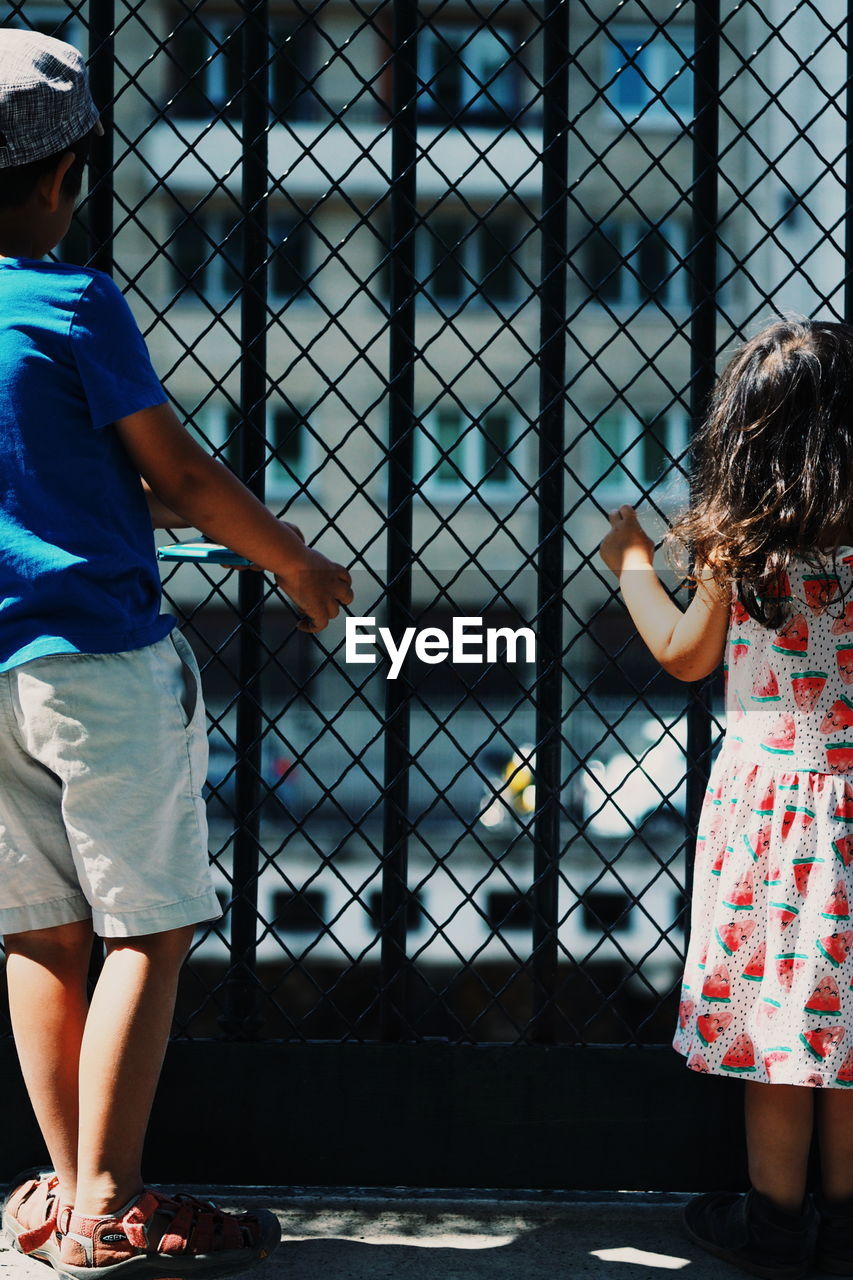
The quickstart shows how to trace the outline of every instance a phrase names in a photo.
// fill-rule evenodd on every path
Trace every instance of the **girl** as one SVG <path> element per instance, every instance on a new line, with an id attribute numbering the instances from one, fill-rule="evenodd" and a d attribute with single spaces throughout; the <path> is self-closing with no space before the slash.
<path id="1" fill-rule="evenodd" d="M 696 442 L 697 470 L 693 507 L 676 521 L 665 542 L 692 547 L 696 591 L 685 613 L 672 602 L 653 569 L 654 546 L 627 505 L 612 514 L 600 555 L 616 576 L 637 631 L 666 670 L 684 681 L 701 679 L 725 662 L 727 731 L 710 780 L 698 831 L 690 940 L 675 1045 L 695 1071 L 740 1076 L 746 1081 L 746 1127 L 751 1190 L 745 1195 L 714 1193 L 693 1198 L 684 1213 L 689 1234 L 703 1247 L 761 1277 L 802 1277 L 812 1263 L 836 1275 L 853 1275 L 853 748 L 853 555 L 845 544 L 853 543 L 853 326 L 802 321 L 774 323 L 738 351 L 715 387 L 709 414 Z M 814 1130 L 820 1145 L 822 1188 L 814 1203 L 806 1197 L 807 1158 Z"/>

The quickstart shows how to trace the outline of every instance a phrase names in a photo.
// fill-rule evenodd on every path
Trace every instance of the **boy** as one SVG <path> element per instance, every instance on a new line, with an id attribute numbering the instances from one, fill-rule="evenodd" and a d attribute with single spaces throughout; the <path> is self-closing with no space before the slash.
<path id="1" fill-rule="evenodd" d="M 229 1215 L 189 1197 L 168 1198 L 143 1187 L 140 1166 L 143 1141 L 172 1018 L 178 974 L 196 925 L 220 914 L 208 867 L 203 803 L 206 748 L 197 667 L 188 645 L 159 611 L 160 589 L 150 522 L 193 525 L 270 572 L 302 613 L 301 630 L 319 632 L 352 598 L 349 573 L 305 544 L 192 440 L 169 407 L 128 307 L 115 285 L 102 273 L 43 260 L 68 231 L 91 136 L 100 130 L 82 59 L 68 44 L 30 32 L 0 29 L 0 571 L 0 929 L 5 937 L 11 1021 L 25 1081 L 55 1172 L 25 1181 L 7 1199 L 2 1226 L 19 1248 L 76 1278 L 121 1271 L 175 1277 L 243 1268 L 273 1250 L 281 1234 L 272 1214 Z M 103 938 L 107 956 L 90 1005 L 85 980 L 94 933 Z"/>

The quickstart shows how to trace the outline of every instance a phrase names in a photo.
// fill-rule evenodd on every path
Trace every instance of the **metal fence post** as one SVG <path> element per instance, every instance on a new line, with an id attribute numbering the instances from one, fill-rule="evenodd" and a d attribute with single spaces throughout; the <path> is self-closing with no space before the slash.
<path id="1" fill-rule="evenodd" d="M 415 324 L 415 266 L 417 127 L 417 38 L 418 6 L 415 0 L 394 0 L 392 75 L 392 152 L 390 276 L 388 501 L 387 552 L 387 626 L 396 637 L 410 623 L 412 602 L 412 538 Z M 397 680 L 386 682 L 384 761 L 385 782 L 381 915 L 381 1023 L 383 1040 L 401 1039 L 405 1025 L 407 959 L 406 955 L 410 740 L 409 668 L 404 667 Z"/>
<path id="2" fill-rule="evenodd" d="M 853 324 L 853 0 L 848 0 L 846 29 L 847 37 L 847 75 L 844 88 L 844 319 L 846 324 Z"/>
<path id="3" fill-rule="evenodd" d="M 716 353 L 719 128 L 720 0 L 696 0 L 694 19 L 695 44 L 694 63 L 693 180 L 691 188 L 692 245 L 688 259 L 692 306 L 690 328 L 691 354 L 690 397 L 691 426 L 693 434 L 701 424 L 714 381 Z M 708 701 L 713 678 L 693 685 L 687 715 L 687 784 L 686 829 L 688 846 L 695 836 L 709 775 L 711 744 L 711 716 Z M 690 897 L 693 875 L 692 849 L 688 847 L 685 878 L 686 900 Z M 685 948 L 689 939 L 689 912 L 685 920 Z"/>
<path id="4" fill-rule="evenodd" d="M 114 128 L 115 70 L 115 0 L 90 0 L 89 23 L 89 71 L 92 96 L 101 114 L 104 136 L 94 139 L 91 150 L 90 189 L 87 206 L 90 259 L 93 266 L 111 275 L 113 267 L 114 199 L 114 159 L 115 151 Z"/>
<path id="5" fill-rule="evenodd" d="M 543 25 L 544 53 L 540 311 L 539 380 L 538 553 L 535 789 L 532 956 L 534 986 L 531 1038 L 549 1044 L 556 1036 L 555 1008 L 558 968 L 559 873 L 560 843 L 563 675 L 562 668 L 564 509 L 564 451 L 567 282 L 569 0 L 547 0 Z"/>
<path id="6" fill-rule="evenodd" d="M 268 143 L 269 115 L 267 88 L 269 57 L 269 0 L 252 0 L 244 5 L 242 135 L 243 288 L 241 295 L 241 330 L 243 346 L 240 388 L 241 425 L 239 438 L 240 476 L 258 498 L 264 501 L 267 373 Z M 241 624 L 239 646 L 239 672 L 240 692 L 237 705 L 235 799 L 236 826 L 233 849 L 233 900 L 230 913 L 230 971 L 225 990 L 225 1014 L 220 1022 L 229 1038 L 256 1038 L 260 1027 L 256 968 L 263 715 L 260 682 L 262 651 L 261 633 L 265 587 L 263 575 L 249 572 L 240 574 L 238 608 Z"/>

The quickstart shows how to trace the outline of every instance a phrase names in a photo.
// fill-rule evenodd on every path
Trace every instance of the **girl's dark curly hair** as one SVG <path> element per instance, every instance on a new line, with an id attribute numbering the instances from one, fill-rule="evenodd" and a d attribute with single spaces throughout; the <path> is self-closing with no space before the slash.
<path id="1" fill-rule="evenodd" d="M 669 552 L 689 547 L 697 565 L 706 567 L 721 586 L 731 580 L 748 612 L 765 626 L 779 626 L 789 609 L 779 590 L 783 573 L 795 556 L 816 564 L 818 552 L 853 540 L 853 325 L 797 319 L 773 323 L 739 349 L 716 384 L 706 419 L 694 442 L 695 478 L 691 507 L 676 518 L 665 540 Z"/>

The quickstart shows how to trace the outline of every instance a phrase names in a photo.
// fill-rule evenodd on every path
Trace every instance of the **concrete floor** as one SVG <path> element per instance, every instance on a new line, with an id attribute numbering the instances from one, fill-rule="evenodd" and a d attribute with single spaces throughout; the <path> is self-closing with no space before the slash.
<path id="1" fill-rule="evenodd" d="M 743 1274 L 691 1245 L 680 1227 L 680 1209 L 687 1197 L 672 1195 L 625 1195 L 488 1199 L 443 1192 L 412 1198 L 410 1193 L 315 1191 L 293 1194 L 236 1194 L 231 1190 L 193 1188 L 194 1193 L 214 1196 L 224 1207 L 235 1203 L 273 1208 L 283 1225 L 283 1242 L 258 1274 L 268 1280 L 570 1280 L 636 1280 L 678 1274 L 693 1280 L 723 1280 Z M 44 1280 L 45 1267 L 7 1249 L 0 1251 L 0 1280 Z"/>

